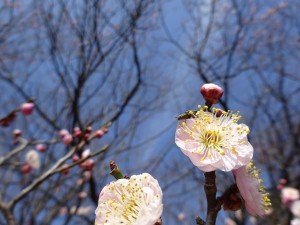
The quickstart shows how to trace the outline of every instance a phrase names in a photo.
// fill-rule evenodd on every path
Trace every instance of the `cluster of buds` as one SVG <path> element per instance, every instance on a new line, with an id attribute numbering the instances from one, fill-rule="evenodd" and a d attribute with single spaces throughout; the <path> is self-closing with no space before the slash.
<path id="1" fill-rule="evenodd" d="M 109 131 L 107 127 L 104 127 L 101 129 L 96 130 L 93 134 L 92 131 L 93 130 L 91 126 L 88 126 L 83 132 L 79 127 L 75 127 L 73 130 L 72 134 L 70 134 L 68 130 L 64 129 L 61 130 L 60 133 L 59 132 L 62 142 L 68 146 L 71 144 L 75 137 L 76 138 L 84 138 L 85 140 L 89 140 L 93 138 L 100 138 Z"/>

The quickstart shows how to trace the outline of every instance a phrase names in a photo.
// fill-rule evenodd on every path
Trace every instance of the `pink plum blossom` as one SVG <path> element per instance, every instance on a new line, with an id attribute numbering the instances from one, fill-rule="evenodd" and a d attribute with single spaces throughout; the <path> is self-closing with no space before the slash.
<path id="1" fill-rule="evenodd" d="M 292 220 L 291 221 L 290 225 L 300 225 L 300 218 L 295 218 Z"/>
<path id="2" fill-rule="evenodd" d="M 25 116 L 26 114 L 26 116 L 31 114 L 33 111 L 34 107 L 34 103 L 30 102 L 26 102 L 28 103 L 24 103 L 20 106 L 20 110 Z"/>
<path id="3" fill-rule="evenodd" d="M 96 216 L 95 225 L 105 225 L 103 224 L 117 225 L 121 224 L 128 225 L 154 225 L 161 215 L 163 210 L 162 197 L 162 192 L 157 180 L 147 173 L 142 173 L 144 174 L 131 176 L 131 179 L 120 179 L 105 186 L 101 192 L 99 199 L 98 206 L 95 212 Z"/>
<path id="4" fill-rule="evenodd" d="M 291 187 L 284 187 L 283 189 L 282 187 L 281 193 L 281 197 L 282 203 L 288 206 L 290 206 L 290 204 L 294 201 L 299 199 L 300 197 L 299 190 L 295 188 Z"/>
<path id="5" fill-rule="evenodd" d="M 192 118 L 179 121 L 175 136 L 175 142 L 184 154 L 189 157 L 193 164 L 203 171 L 207 172 L 219 169 L 223 171 L 230 171 L 238 168 L 242 166 L 247 165 L 252 158 L 253 154 L 253 148 L 247 139 L 247 134 L 249 133 L 249 129 L 246 125 L 237 123 L 240 117 L 238 114 L 234 114 L 230 112 L 222 112 L 222 115 L 218 116 L 219 110 L 214 109 L 212 113 L 207 111 L 206 107 L 202 108 L 199 106 L 200 110 L 195 113 Z"/>
<path id="6" fill-rule="evenodd" d="M 291 205 L 291 208 L 290 209 L 294 216 L 300 218 L 300 200 L 298 200 L 294 201 Z"/>
<path id="7" fill-rule="evenodd" d="M 261 216 L 265 215 L 266 210 L 272 205 L 268 197 L 268 193 L 265 192 L 265 188 L 261 185 L 262 179 L 259 178 L 259 173 L 256 168 L 251 161 L 247 166 L 244 166 L 232 171 L 234 175 L 236 183 L 241 195 L 245 202 L 245 206 L 248 212 L 253 216 Z"/>

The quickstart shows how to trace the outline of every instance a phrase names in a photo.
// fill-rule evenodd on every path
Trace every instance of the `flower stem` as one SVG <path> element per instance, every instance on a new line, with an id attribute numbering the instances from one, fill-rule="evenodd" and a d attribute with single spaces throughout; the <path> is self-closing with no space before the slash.
<path id="1" fill-rule="evenodd" d="M 216 221 L 217 215 L 221 207 L 220 206 L 216 198 L 217 189 L 215 181 L 216 175 L 215 176 L 215 171 L 210 171 L 212 172 L 208 172 L 204 173 L 205 177 L 205 183 L 204 188 L 207 200 L 207 210 L 206 225 L 215 225 Z"/>

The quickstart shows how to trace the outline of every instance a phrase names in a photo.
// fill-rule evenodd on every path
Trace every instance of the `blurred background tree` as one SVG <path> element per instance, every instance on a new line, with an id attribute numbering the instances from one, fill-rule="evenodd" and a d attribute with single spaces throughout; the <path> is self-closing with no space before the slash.
<path id="1" fill-rule="evenodd" d="M 111 159 L 117 161 L 123 171 L 129 175 L 148 172 L 158 179 L 164 192 L 163 224 L 195 224 L 194 216 L 205 214 L 205 200 L 203 193 L 203 174 L 182 155 L 173 142 L 176 123 L 175 116 L 188 109 L 192 109 L 203 102 L 198 91 L 202 83 L 213 82 L 219 84 L 225 91 L 220 106 L 225 109 L 240 110 L 245 122 L 251 129 L 250 137 L 255 149 L 255 159 L 259 164 L 268 190 L 272 193 L 273 213 L 262 221 L 255 221 L 246 214 L 222 213 L 219 217 L 218 224 L 224 224 L 228 215 L 238 224 L 290 224 L 291 214 L 280 202 L 280 193 L 276 188 L 280 178 L 287 179 L 288 185 L 300 189 L 299 176 L 300 108 L 298 104 L 300 98 L 299 51 L 300 4 L 294 1 L 208 0 L 183 0 L 169 1 L 135 0 L 108 1 L 100 0 L 83 1 L 79 0 L 31 0 L 25 1 L 5 0 L 0 3 L 0 88 L 2 106 L 0 110 L 1 119 L 30 99 L 34 99 L 35 107 L 33 114 L 27 117 L 17 114 L 17 118 L 7 127 L 0 127 L 0 157 L 6 156 L 21 146 L 20 151 L 0 163 L 1 180 L 0 185 L 0 224 L 47 224 L 93 224 L 98 195 L 105 184 L 110 181 L 108 164 Z M 72 167 L 67 175 L 58 172 L 44 177 L 56 165 L 59 169 L 64 163 L 71 164 L 73 155 L 80 156 L 82 151 L 89 148 L 93 154 L 107 144 L 109 148 L 93 157 L 95 163 L 91 178 L 86 178 L 86 172 L 78 166 Z M 111 124 L 109 132 L 100 139 L 86 141 L 76 138 L 68 147 L 60 140 L 59 131 L 66 128 L 71 134 L 76 126 L 85 131 L 90 125 L 95 131 Z M 47 146 L 47 151 L 39 154 L 41 158 L 41 167 L 25 175 L 21 171 L 27 152 L 39 142 Z M 218 185 L 220 193 L 233 183 L 232 174 L 218 173 Z M 11 134 L 14 129 L 22 129 L 24 142 L 15 144 Z M 27 192 L 23 191 L 42 178 L 46 178 Z M 79 146 L 76 152 L 64 161 L 59 161 Z"/>

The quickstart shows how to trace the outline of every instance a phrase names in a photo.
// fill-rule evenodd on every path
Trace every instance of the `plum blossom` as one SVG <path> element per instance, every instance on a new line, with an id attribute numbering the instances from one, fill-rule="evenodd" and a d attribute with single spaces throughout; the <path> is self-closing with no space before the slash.
<path id="1" fill-rule="evenodd" d="M 26 154 L 25 159 L 26 163 L 32 168 L 35 169 L 39 169 L 40 165 L 40 158 L 38 152 L 34 150 L 31 150 Z"/>
<path id="2" fill-rule="evenodd" d="M 292 204 L 290 209 L 294 216 L 298 217 L 299 219 L 300 217 L 300 200 L 296 200 L 298 201 L 294 201 Z"/>
<path id="3" fill-rule="evenodd" d="M 175 142 L 185 155 L 189 157 L 193 164 L 203 171 L 207 172 L 219 169 L 223 171 L 230 171 L 232 170 L 248 164 L 253 155 L 253 148 L 247 139 L 247 134 L 249 133 L 249 129 L 247 125 L 237 123 L 241 116 L 237 113 L 227 112 L 215 109 L 213 109 L 213 112 L 208 112 L 206 107 L 203 108 L 199 105 L 199 109 L 196 113 L 190 112 L 191 118 L 179 121 L 175 136 Z"/>
<path id="4" fill-rule="evenodd" d="M 292 187 L 284 187 L 281 191 L 281 199 L 282 203 L 288 206 L 294 201 L 299 199 L 300 197 L 299 191 L 296 189 Z"/>
<path id="5" fill-rule="evenodd" d="M 293 218 L 295 219 L 291 220 L 291 225 L 300 225 L 300 218 Z"/>
<path id="6" fill-rule="evenodd" d="M 157 180 L 147 173 L 142 173 L 144 174 L 131 176 L 131 179 L 120 179 L 104 187 L 100 194 L 99 199 L 98 206 L 95 212 L 96 216 L 95 225 L 117 225 L 121 224 L 128 225 L 153 225 L 160 218 L 163 209 L 162 198 L 162 192 Z"/>
<path id="7" fill-rule="evenodd" d="M 259 172 L 253 164 L 252 160 L 247 166 L 240 167 L 240 168 L 232 171 L 235 177 L 236 183 L 241 195 L 245 202 L 245 206 L 248 212 L 253 216 L 261 216 L 265 215 L 266 210 L 272 205 L 265 190 L 265 187 L 261 185 L 263 180 L 259 177 Z"/>

